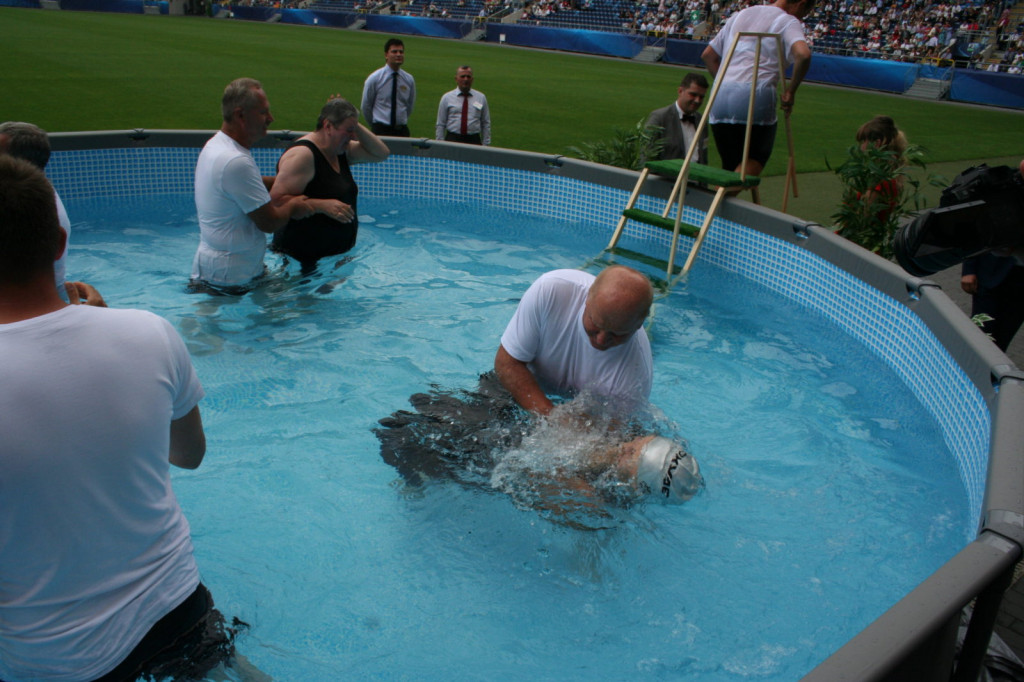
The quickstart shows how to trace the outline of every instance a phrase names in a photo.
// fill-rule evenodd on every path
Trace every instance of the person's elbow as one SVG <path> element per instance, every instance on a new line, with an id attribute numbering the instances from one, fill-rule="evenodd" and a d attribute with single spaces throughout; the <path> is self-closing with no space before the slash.
<path id="1" fill-rule="evenodd" d="M 273 199 L 273 200 L 248 214 L 254 225 L 262 232 L 270 234 L 278 230 L 287 223 L 286 212 L 282 210 L 278 203 L 282 199 Z"/>
<path id="2" fill-rule="evenodd" d="M 810 48 L 806 42 L 801 41 L 795 44 L 792 49 L 793 60 L 795 64 L 809 66 L 812 53 Z"/>
<path id="3" fill-rule="evenodd" d="M 258 229 L 263 233 L 271 234 L 281 229 L 292 219 L 301 219 L 312 214 L 312 208 L 307 204 L 305 195 L 295 195 L 293 196 L 284 196 L 270 202 L 251 212 L 248 215 Z"/>
<path id="4" fill-rule="evenodd" d="M 172 421 L 170 425 L 170 435 L 169 462 L 175 466 L 187 469 L 195 469 L 199 467 L 205 457 L 206 449 L 206 440 L 198 405 L 182 418 Z"/>
<path id="5" fill-rule="evenodd" d="M 720 58 L 718 54 L 711 46 L 706 46 L 701 55 L 701 59 L 709 71 L 714 75 L 717 71 L 720 62 Z"/>

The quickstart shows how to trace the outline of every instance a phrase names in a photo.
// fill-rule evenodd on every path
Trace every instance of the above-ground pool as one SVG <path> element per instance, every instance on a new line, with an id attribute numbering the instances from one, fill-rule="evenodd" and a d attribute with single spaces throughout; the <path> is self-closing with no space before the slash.
<path id="1" fill-rule="evenodd" d="M 845 649 L 814 670 L 887 610 L 935 572 L 949 572 L 966 546 L 1000 547 L 989 540 L 971 542 L 997 494 L 986 490 L 991 418 L 988 404 L 1017 390 L 1013 367 L 997 392 L 990 377 L 976 382 L 913 309 L 933 294 L 921 286 L 899 298 L 859 281 L 805 247 L 819 235 L 766 210 L 755 232 L 729 219 L 716 224 L 695 269 L 658 301 L 650 332 L 656 368 L 647 427 L 687 441 L 705 476 L 707 489 L 682 507 L 651 502 L 607 507 L 571 519 L 522 493 L 534 476 L 586 439 L 579 431 L 542 423 L 519 447 L 497 448 L 497 460 L 531 463 L 524 479 L 483 475 L 476 487 L 443 480 L 410 487 L 382 458 L 374 427 L 418 392 L 471 390 L 491 364 L 501 332 L 526 286 L 543 271 L 583 266 L 604 247 L 627 191 L 565 176 L 564 161 L 552 160 L 533 172 L 518 168 L 529 156 L 491 152 L 490 165 L 478 165 L 472 153 L 437 144 L 441 159 L 414 145 L 380 165 L 359 166 L 361 230 L 357 248 L 307 274 L 273 254 L 267 283 L 242 298 L 188 294 L 184 285 L 198 235 L 190 189 L 195 147 L 56 153 L 49 169 L 74 221 L 68 275 L 97 285 L 112 305 L 146 308 L 167 317 L 184 336 L 207 392 L 202 408 L 210 447 L 198 472 L 175 472 L 174 487 L 192 526 L 198 564 L 222 611 L 251 624 L 237 644 L 250 661 L 277 679 L 608 679 L 793 680 L 842 666 Z M 666 258 L 665 234 L 633 227 L 620 246 Z M 1005 572 L 1020 548 L 1007 547 L 991 572 Z M 1014 526 L 1017 511 L 999 505 L 995 523 Z M 279 149 L 261 149 L 256 157 L 269 173 Z M 945 620 L 969 599 L 951 590 Z M 658 267 L 620 259 L 657 277 Z"/>

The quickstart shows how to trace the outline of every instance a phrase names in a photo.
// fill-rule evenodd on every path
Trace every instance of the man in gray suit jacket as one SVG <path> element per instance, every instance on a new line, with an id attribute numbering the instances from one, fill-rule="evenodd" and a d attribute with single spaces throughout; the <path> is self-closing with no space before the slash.
<path id="1" fill-rule="evenodd" d="M 708 83 L 705 77 L 699 74 L 689 73 L 683 79 L 678 89 L 677 101 L 666 107 L 655 110 L 649 115 L 646 126 L 650 128 L 660 128 L 663 145 L 659 160 L 684 158 L 694 137 L 699 120 L 698 111 L 708 90 Z M 707 127 L 702 134 L 695 161 L 702 164 L 707 164 L 708 158 Z"/>

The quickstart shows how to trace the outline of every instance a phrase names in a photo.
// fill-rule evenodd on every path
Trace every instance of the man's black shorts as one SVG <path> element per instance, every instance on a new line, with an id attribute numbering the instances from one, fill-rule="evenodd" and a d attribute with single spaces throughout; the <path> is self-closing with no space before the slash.
<path id="1" fill-rule="evenodd" d="M 739 167 L 743 158 L 743 150 L 746 128 L 746 124 L 721 124 L 711 125 L 716 147 L 722 159 L 722 169 L 733 171 Z M 751 141 L 749 153 L 749 159 L 756 161 L 765 166 L 771 155 L 777 130 L 777 124 L 769 125 L 751 125 Z"/>
<path id="2" fill-rule="evenodd" d="M 203 679 L 210 670 L 233 657 L 235 629 L 226 627 L 224 617 L 214 606 L 212 596 L 206 587 L 200 584 L 192 594 L 155 624 L 147 633 L 142 640 L 115 669 L 95 682 L 120 682 L 139 679 Z"/>

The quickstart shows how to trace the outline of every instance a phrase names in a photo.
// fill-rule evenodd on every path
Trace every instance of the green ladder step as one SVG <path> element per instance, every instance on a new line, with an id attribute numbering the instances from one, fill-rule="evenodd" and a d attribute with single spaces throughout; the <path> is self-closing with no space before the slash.
<path id="1" fill-rule="evenodd" d="M 625 209 L 622 214 L 627 218 L 664 229 L 670 232 L 674 232 L 675 218 L 666 218 L 658 214 L 643 210 L 637 209 Z M 680 222 L 680 233 L 690 237 L 695 237 L 699 234 L 700 227 L 683 222 Z"/>
<path id="2" fill-rule="evenodd" d="M 711 167 L 703 164 L 691 163 L 688 173 L 688 180 L 721 187 L 743 187 L 747 188 L 759 185 L 761 177 L 748 175 L 741 181 L 739 173 Z M 646 168 L 659 175 L 671 177 L 678 177 L 684 163 L 684 159 L 668 159 L 670 160 L 650 161 L 646 163 Z"/>

